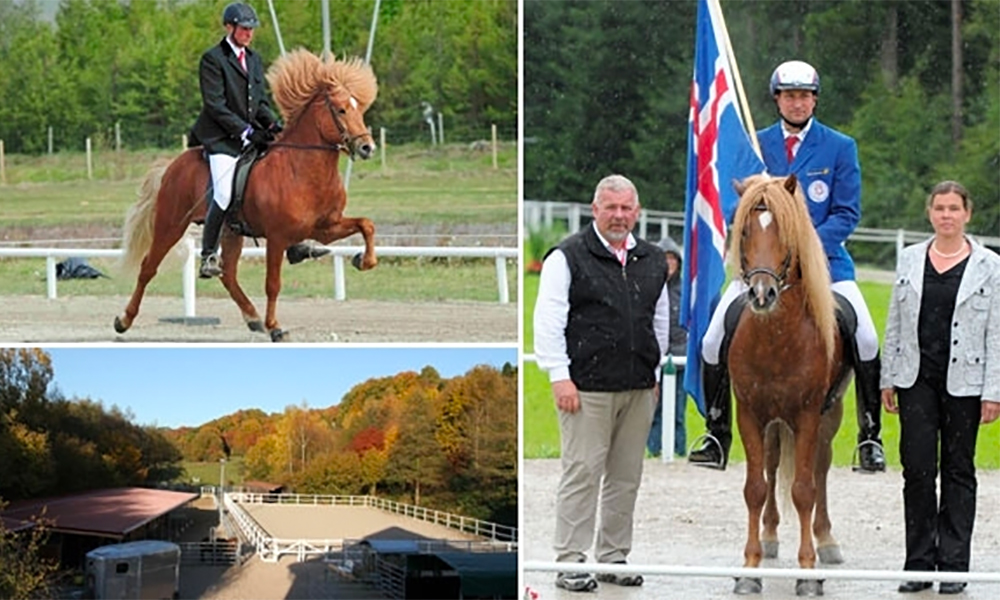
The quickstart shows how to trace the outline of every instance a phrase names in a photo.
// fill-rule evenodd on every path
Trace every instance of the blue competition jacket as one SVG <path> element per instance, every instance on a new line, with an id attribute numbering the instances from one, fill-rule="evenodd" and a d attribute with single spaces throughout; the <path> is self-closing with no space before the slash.
<path id="1" fill-rule="evenodd" d="M 804 192 L 810 214 L 829 260 L 832 282 L 855 279 L 854 263 L 843 244 L 860 222 L 861 208 L 860 201 L 861 181 L 856 142 L 851 138 L 814 120 L 792 163 L 788 164 L 780 121 L 757 133 L 768 173 L 773 176 L 784 176 L 794 172 Z"/>

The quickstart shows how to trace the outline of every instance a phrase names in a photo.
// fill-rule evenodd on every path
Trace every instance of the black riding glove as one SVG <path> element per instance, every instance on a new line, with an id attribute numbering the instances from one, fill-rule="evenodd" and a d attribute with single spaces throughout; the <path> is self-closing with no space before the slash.
<path id="1" fill-rule="evenodd" d="M 254 129 L 247 138 L 253 145 L 259 149 L 265 149 L 270 142 L 273 141 L 274 137 L 271 133 L 265 130 L 258 130 Z"/>
<path id="2" fill-rule="evenodd" d="M 283 127 L 277 122 L 272 122 L 266 130 L 275 137 L 283 131 Z"/>

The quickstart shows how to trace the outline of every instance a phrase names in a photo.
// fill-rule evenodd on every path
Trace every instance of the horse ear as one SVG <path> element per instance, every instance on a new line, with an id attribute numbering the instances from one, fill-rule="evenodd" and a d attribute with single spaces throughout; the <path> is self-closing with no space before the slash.
<path id="1" fill-rule="evenodd" d="M 785 181 L 784 184 L 785 189 L 791 194 L 794 195 L 798 182 L 796 177 L 794 173 L 788 176 Z"/>
<path id="2" fill-rule="evenodd" d="M 747 188 L 741 181 L 734 179 L 732 182 L 733 187 L 739 196 L 743 195 Z"/>

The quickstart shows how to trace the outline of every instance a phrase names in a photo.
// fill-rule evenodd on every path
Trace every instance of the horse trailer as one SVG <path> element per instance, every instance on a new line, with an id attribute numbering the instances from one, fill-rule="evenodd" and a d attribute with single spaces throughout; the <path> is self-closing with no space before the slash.
<path id="1" fill-rule="evenodd" d="M 179 578 L 181 550 L 177 544 L 155 540 L 144 540 L 100 547 L 87 553 L 86 558 L 87 581 L 89 597 L 98 600 L 106 599 L 111 600 L 166 600 L 179 598 Z"/>

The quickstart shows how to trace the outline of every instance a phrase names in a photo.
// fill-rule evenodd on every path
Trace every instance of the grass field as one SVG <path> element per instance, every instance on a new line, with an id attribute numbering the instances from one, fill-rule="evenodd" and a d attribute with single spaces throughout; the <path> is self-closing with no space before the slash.
<path id="1" fill-rule="evenodd" d="M 517 232 L 516 146 L 506 143 L 498 154 L 498 169 L 492 168 L 492 154 L 473 151 L 460 144 L 433 150 L 416 145 L 389 148 L 385 167 L 378 159 L 355 163 L 350 182 L 347 215 L 371 217 L 379 231 L 424 237 L 427 245 L 472 245 L 477 241 L 451 235 L 480 235 L 515 240 Z M 0 185 L 0 238 L 14 245 L 40 239 L 52 240 L 111 235 L 98 246 L 117 247 L 125 211 L 132 204 L 142 175 L 155 160 L 175 155 L 172 151 L 125 152 L 119 160 L 111 153 L 100 154 L 95 162 L 105 167 L 95 171 L 95 180 L 87 180 L 83 154 L 72 153 L 38 157 L 12 156 L 8 158 L 8 185 Z M 416 259 L 382 258 L 379 268 L 367 273 L 346 270 L 347 298 L 395 301 L 433 301 L 438 300 L 497 301 L 494 259 Z M 282 269 L 282 297 L 328 297 L 334 295 L 331 260 L 322 260 Z M 44 259 L 0 259 L 0 295 L 45 295 Z M 115 260 L 92 259 L 88 262 L 112 278 L 59 282 L 59 296 L 130 294 L 135 277 L 120 275 Z M 174 295 L 180 292 L 180 260 L 166 261 L 147 292 L 154 295 Z M 264 267 L 263 259 L 241 261 L 240 280 L 250 295 L 263 295 Z M 217 281 L 197 281 L 197 295 L 224 297 L 228 294 Z M 511 296 L 517 298 L 517 273 L 514 261 L 509 261 L 508 284 Z M 361 245 L 360 236 L 354 236 L 346 242 Z"/>
<path id="2" fill-rule="evenodd" d="M 523 413 L 525 458 L 551 458 L 559 456 L 560 451 L 558 422 L 547 377 L 534 363 L 526 363 L 523 368 L 524 386 Z M 850 465 L 857 432 L 854 389 L 852 384 L 845 397 L 844 421 L 834 441 L 834 465 L 844 466 Z M 1000 469 L 1000 420 L 980 429 L 977 447 L 976 463 L 979 468 Z M 884 330 L 891 290 L 891 285 L 860 281 L 859 285 L 868 305 L 880 336 Z M 538 287 L 537 275 L 525 274 L 523 303 L 524 319 L 524 353 L 533 353 L 532 315 Z M 890 468 L 900 468 L 899 455 L 899 417 L 882 412 L 882 436 Z M 704 420 L 695 407 L 693 401 L 688 401 L 686 413 L 686 426 L 689 443 L 705 431 Z M 734 417 L 734 439 L 730 460 L 743 462 L 744 456 Z"/>
<path id="3" fill-rule="evenodd" d="M 178 482 L 194 485 L 210 485 L 219 486 L 221 471 L 219 462 L 206 462 L 182 461 L 182 467 L 184 471 Z M 228 484 L 241 484 L 243 480 L 243 461 L 242 457 L 235 457 L 225 463 L 225 477 Z"/>

